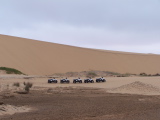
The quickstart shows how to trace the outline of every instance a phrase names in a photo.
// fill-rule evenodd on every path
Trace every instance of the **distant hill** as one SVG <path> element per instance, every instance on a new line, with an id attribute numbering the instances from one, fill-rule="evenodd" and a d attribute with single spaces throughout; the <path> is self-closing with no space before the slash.
<path id="1" fill-rule="evenodd" d="M 26 74 L 33 75 L 49 75 L 55 73 L 76 72 L 92 70 L 108 71 L 122 73 L 133 73 L 138 74 L 142 72 L 150 74 L 160 73 L 160 55 L 148 54 L 129 53 L 125 52 L 119 52 L 103 50 L 90 49 L 86 48 L 75 47 L 71 46 L 52 43 L 22 38 L 4 35 L 0 35 L 0 67 L 5 67 L 14 68 Z"/>

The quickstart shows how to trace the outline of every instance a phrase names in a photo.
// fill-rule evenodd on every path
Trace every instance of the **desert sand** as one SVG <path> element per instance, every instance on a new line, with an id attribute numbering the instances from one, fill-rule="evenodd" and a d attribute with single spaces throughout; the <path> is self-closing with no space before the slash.
<path id="1" fill-rule="evenodd" d="M 30 110 L 31 109 L 24 106 L 19 107 L 10 105 L 0 105 L 0 116 L 4 115 L 2 116 L 7 115 L 12 115 L 16 113 L 18 113 L 29 112 Z"/>
<path id="2" fill-rule="evenodd" d="M 160 55 L 148 54 L 139 54 L 133 53 L 121 52 L 102 50 L 90 49 L 70 46 L 53 43 L 45 42 L 34 40 L 22 38 L 3 35 L 0 35 L 0 66 L 9 67 L 17 69 L 28 75 L 50 75 L 54 73 L 77 72 L 92 70 L 107 71 L 122 73 L 134 73 L 138 74 L 142 72 L 144 72 L 148 74 L 155 74 L 160 72 L 160 65 L 159 63 L 160 59 Z"/>
<path id="3" fill-rule="evenodd" d="M 71 84 L 60 84 L 60 80 L 62 77 L 57 78 L 59 83 L 55 84 L 49 84 L 47 75 L 53 75 L 54 73 L 77 72 L 94 70 L 101 71 L 108 71 L 122 73 L 127 73 L 138 74 L 143 72 L 149 74 L 153 74 L 160 73 L 160 67 L 159 63 L 160 59 L 160 55 L 131 53 L 124 52 L 90 49 L 71 46 L 28 39 L 9 36 L 4 35 L 0 35 L 0 66 L 14 68 L 20 70 L 27 75 L 7 75 L 4 71 L 0 71 L 0 120 L 49 120 L 116 120 L 159 120 L 160 104 L 160 77 L 157 76 L 147 77 L 132 76 L 128 77 L 106 77 L 107 82 L 101 83 L 91 83 L 73 84 L 72 81 L 75 77 L 69 77 Z M 28 94 L 24 93 L 24 83 L 28 82 L 33 83 L 33 85 Z M 20 83 L 20 86 L 12 86 L 16 82 Z M 80 78 L 84 80 L 85 76 Z"/>
<path id="4" fill-rule="evenodd" d="M 47 78 L 40 77 L 40 78 L 35 77 L 28 79 L 24 79 L 23 77 L 25 76 L 21 76 L 21 78 L 18 74 L 16 79 L 16 75 L 12 75 L 9 77 L 4 76 L 4 77 L 0 79 L 1 86 L 0 87 L 1 91 L 3 91 L 3 89 L 7 89 L 8 86 L 8 89 L 13 89 L 13 83 L 18 82 L 21 84 L 22 84 L 25 82 L 29 82 L 33 83 L 34 87 L 32 88 L 37 89 L 42 88 L 46 88 L 65 87 L 84 87 L 97 88 L 101 88 L 106 90 L 106 92 L 117 93 L 125 93 L 132 94 L 151 95 L 160 95 L 160 77 L 107 77 L 107 82 L 101 83 L 96 83 L 96 82 L 92 84 L 93 83 L 85 84 L 87 83 L 77 84 L 72 83 L 74 77 L 69 77 L 68 79 L 70 80 L 70 84 L 61 84 L 60 81 L 61 78 L 57 78 L 58 82 L 57 84 L 51 83 L 53 84 L 48 84 L 47 80 L 49 79 Z M 86 78 L 84 77 L 80 78 L 83 80 Z M 95 81 L 95 78 L 92 79 Z M 14 78 L 11 78 L 12 77 Z"/>
<path id="5" fill-rule="evenodd" d="M 160 77 L 110 77 L 106 78 L 108 82 L 102 83 L 81 83 L 73 84 L 72 81 L 73 77 L 68 78 L 72 82 L 69 84 L 60 84 L 59 81 L 62 78 L 57 78 L 58 82 L 57 84 L 53 83 L 47 83 L 48 78 L 39 77 L 25 78 L 27 76 L 9 75 L 5 75 L 0 77 L 0 99 L 4 104 L 0 105 L 0 120 L 8 120 L 10 119 L 15 120 L 19 120 L 23 119 L 25 120 L 29 119 L 34 120 L 34 119 L 43 120 L 60 120 L 58 119 L 67 120 L 69 119 L 74 120 L 118 120 L 134 120 L 132 119 L 141 120 L 149 120 L 153 118 L 155 120 L 159 120 L 160 102 L 159 103 L 160 95 Z M 33 86 L 28 94 L 17 94 L 16 91 L 23 90 L 23 82 L 29 82 L 33 83 Z M 12 85 L 16 82 L 21 83 L 19 88 Z"/>

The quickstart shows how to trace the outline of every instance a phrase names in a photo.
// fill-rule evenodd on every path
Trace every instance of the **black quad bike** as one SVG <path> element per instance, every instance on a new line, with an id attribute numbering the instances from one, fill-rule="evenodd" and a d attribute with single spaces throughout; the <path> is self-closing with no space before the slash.
<path id="1" fill-rule="evenodd" d="M 82 83 L 82 81 L 79 77 L 78 79 L 73 79 L 73 83 L 78 83 L 76 82 L 81 83 Z"/>
<path id="2" fill-rule="evenodd" d="M 57 83 L 58 82 L 57 79 L 48 79 L 48 83 Z"/>
<path id="3" fill-rule="evenodd" d="M 96 82 L 106 82 L 106 81 L 102 76 L 102 78 L 98 78 L 97 77 Z"/>
<path id="4" fill-rule="evenodd" d="M 86 79 L 84 79 L 84 83 L 94 83 L 94 80 L 90 78 Z"/>
<path id="5" fill-rule="evenodd" d="M 70 83 L 70 80 L 66 78 L 67 79 L 62 79 L 61 78 L 60 83 Z"/>

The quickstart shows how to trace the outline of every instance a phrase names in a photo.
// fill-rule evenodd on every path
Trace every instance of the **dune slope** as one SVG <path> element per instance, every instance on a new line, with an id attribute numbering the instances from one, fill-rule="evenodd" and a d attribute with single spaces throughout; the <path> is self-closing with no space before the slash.
<path id="1" fill-rule="evenodd" d="M 32 75 L 49 75 L 54 73 L 75 72 L 91 70 L 95 70 L 108 71 L 123 73 L 135 73 L 139 74 L 139 73 L 143 72 L 151 74 L 160 73 L 160 65 L 159 63 L 160 59 L 160 55 L 146 54 L 140 54 L 120 52 L 116 52 L 104 50 L 100 50 L 83 48 L 64 45 L 34 40 L 22 38 L 3 35 L 0 35 L 0 66 L 2 66 L 14 68 L 19 70 L 23 72 L 24 73 Z"/>

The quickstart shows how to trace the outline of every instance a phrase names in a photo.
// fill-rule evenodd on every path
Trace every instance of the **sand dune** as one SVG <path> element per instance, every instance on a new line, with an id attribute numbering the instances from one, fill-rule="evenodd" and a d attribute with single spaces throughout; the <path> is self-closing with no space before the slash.
<path id="1" fill-rule="evenodd" d="M 136 94 L 151 95 L 151 94 L 154 95 L 159 95 L 160 93 L 160 89 L 158 87 L 152 86 L 154 85 L 144 83 L 139 81 L 135 81 L 135 82 L 129 84 L 123 85 L 121 86 L 110 90 L 109 92 L 116 93 L 123 93 Z"/>
<path id="2" fill-rule="evenodd" d="M 35 40 L 21 38 L 3 35 L 0 35 L 0 66 L 15 68 L 21 71 L 26 74 L 35 75 L 49 75 L 54 73 L 75 72 L 94 70 L 109 71 L 123 73 L 135 73 L 140 74 L 138 73 L 144 72 L 150 74 L 160 73 L 160 65 L 159 63 L 160 59 L 160 55 L 146 54 L 141 54 L 122 52 L 118 52 L 103 50 L 90 49 L 70 46 L 52 43 L 47 42 L 43 42 Z"/>

